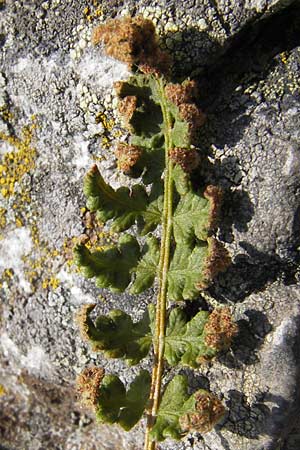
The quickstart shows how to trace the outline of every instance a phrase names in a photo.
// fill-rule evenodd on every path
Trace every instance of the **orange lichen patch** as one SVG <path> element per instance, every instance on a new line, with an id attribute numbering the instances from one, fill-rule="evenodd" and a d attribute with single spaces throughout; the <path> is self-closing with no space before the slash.
<path id="1" fill-rule="evenodd" d="M 133 168 L 140 158 L 142 154 L 142 150 L 141 148 L 137 146 L 120 143 L 118 143 L 115 153 L 117 160 L 117 165 L 120 170 L 126 173 L 129 172 Z"/>
<path id="2" fill-rule="evenodd" d="M 188 149 L 175 147 L 175 148 L 170 149 L 169 154 L 171 160 L 176 164 L 180 165 L 184 172 L 189 173 L 193 171 L 199 165 L 200 159 L 198 152 L 194 149 Z"/>
<path id="3" fill-rule="evenodd" d="M 31 125 L 23 128 L 21 138 L 0 133 L 0 139 L 6 142 L 14 148 L 14 150 L 8 152 L 3 155 L 0 165 L 0 191 L 3 197 L 9 197 L 15 194 L 15 184 L 21 181 L 24 175 L 32 171 L 35 167 L 35 161 L 37 154 L 36 150 L 32 146 L 31 144 L 33 133 L 36 127 L 35 122 Z M 30 201 L 30 197 L 24 196 L 24 200 Z"/>
<path id="4" fill-rule="evenodd" d="M 204 341 L 207 346 L 215 349 L 219 351 L 228 349 L 232 343 L 232 339 L 237 335 L 238 331 L 238 327 L 236 323 L 234 323 L 229 308 L 218 308 L 213 311 L 210 315 L 208 320 L 204 328 Z"/>
<path id="5" fill-rule="evenodd" d="M 165 93 L 168 100 L 173 103 L 177 106 L 184 103 L 192 103 L 198 94 L 198 90 L 196 81 L 192 80 L 187 80 L 180 84 L 167 84 L 165 88 Z"/>
<path id="6" fill-rule="evenodd" d="M 104 42 L 106 51 L 108 55 L 128 64 L 129 67 L 138 66 L 144 67 L 144 72 L 156 72 L 165 71 L 169 66 L 169 56 L 159 49 L 155 32 L 155 28 L 152 22 L 139 16 L 134 18 L 128 17 L 120 19 L 113 19 L 104 24 L 97 27 L 94 31 L 92 40 L 95 45 L 102 41 Z"/>
<path id="7" fill-rule="evenodd" d="M 30 253 L 22 258 L 24 265 L 24 274 L 25 278 L 31 285 L 33 292 L 39 287 L 45 289 L 56 289 L 59 284 L 59 280 L 53 274 L 54 270 L 52 265 L 56 264 L 61 255 L 58 249 L 54 249 L 49 247 L 48 243 L 41 240 L 38 225 L 39 214 L 32 202 L 31 198 L 30 191 L 23 183 L 23 179 L 25 175 L 33 173 L 36 167 L 36 162 L 37 152 L 32 143 L 33 134 L 37 126 L 35 117 L 32 116 L 32 124 L 23 128 L 21 137 L 0 133 L 0 139 L 12 147 L 12 150 L 4 154 L 0 163 L 0 192 L 5 199 L 9 199 L 13 197 L 10 208 L 10 224 L 14 224 L 18 228 L 25 226 L 29 228 L 33 247 Z M 7 212 L 5 208 L 0 208 L 0 228 L 7 226 Z M 8 273 L 4 276 L 8 277 Z"/>
<path id="8" fill-rule="evenodd" d="M 102 368 L 94 367 L 89 367 L 84 369 L 82 373 L 78 376 L 76 382 L 77 390 L 81 397 L 81 401 L 85 407 L 86 406 L 90 408 L 94 408 L 97 404 L 99 399 L 100 391 L 100 387 L 106 371 Z"/>
<path id="9" fill-rule="evenodd" d="M 15 222 L 17 228 L 19 228 L 23 226 L 24 226 L 24 224 L 22 218 L 18 217 L 16 217 Z"/>

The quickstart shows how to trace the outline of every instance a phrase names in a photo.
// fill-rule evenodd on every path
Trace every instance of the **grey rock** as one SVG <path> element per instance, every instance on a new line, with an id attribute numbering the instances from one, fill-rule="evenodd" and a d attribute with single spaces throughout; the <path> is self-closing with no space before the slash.
<path id="1" fill-rule="evenodd" d="M 162 450 L 297 450 L 300 444 L 299 401 L 299 343 L 300 300 L 299 277 L 300 91 L 299 2 L 254 0 L 230 2 L 184 1 L 149 1 L 102 1 L 102 20 L 121 13 L 143 14 L 155 21 L 162 39 L 175 55 L 175 74 L 198 75 L 201 90 L 199 100 L 208 118 L 199 137 L 199 148 L 208 157 L 201 170 L 199 181 L 221 185 L 226 193 L 218 235 L 232 255 L 233 263 L 226 273 L 219 276 L 208 292 L 216 303 L 231 305 L 240 330 L 232 349 L 211 364 L 196 372 L 187 371 L 192 388 L 208 388 L 224 399 L 227 415 L 213 431 L 202 436 L 197 433 L 185 437 L 182 442 L 167 441 L 158 446 Z M 84 10 L 91 2 L 53 0 L 44 2 L 0 1 L 0 101 L 12 116 L 1 115 L 0 131 L 21 137 L 23 128 L 36 114 L 38 124 L 31 143 L 37 151 L 33 166 L 15 185 L 16 195 L 8 198 L 0 195 L 0 207 L 5 209 L 6 224 L 2 225 L 0 245 L 0 383 L 4 391 L 0 398 L 0 448 L 11 450 L 94 449 L 141 450 L 144 422 L 127 434 L 118 428 L 96 425 L 92 416 L 78 404 L 74 387 L 76 376 L 85 364 L 98 364 L 130 383 L 140 368 L 129 369 L 123 362 L 106 360 L 91 351 L 79 335 L 75 316 L 80 304 L 97 301 L 99 294 L 104 300 L 98 302 L 97 311 L 105 314 L 112 308 L 120 308 L 138 319 L 155 294 L 152 290 L 136 298 L 127 294 L 116 296 L 96 288 L 69 268 L 70 240 L 86 231 L 80 210 L 84 205 L 82 177 L 95 158 L 114 187 L 128 182 L 124 176 L 116 173 L 113 152 L 106 147 L 104 137 L 113 142 L 118 123 L 112 131 L 97 119 L 97 114 L 105 112 L 107 121 L 114 116 L 112 82 L 126 75 L 127 69 L 91 47 L 88 42 L 96 20 L 89 21 Z M 5 143 L 0 152 L 1 159 L 6 151 L 16 150 Z M 151 369 L 151 361 L 145 360 L 140 366 Z M 173 371 L 167 370 L 166 380 L 172 379 Z M 31 202 L 23 200 L 26 193 Z"/>

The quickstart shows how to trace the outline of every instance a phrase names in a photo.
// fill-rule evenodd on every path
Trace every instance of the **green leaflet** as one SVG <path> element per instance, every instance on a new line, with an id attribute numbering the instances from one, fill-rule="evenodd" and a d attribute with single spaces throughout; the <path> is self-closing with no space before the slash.
<path id="1" fill-rule="evenodd" d="M 152 286 L 154 280 L 157 273 L 157 268 L 159 260 L 159 243 L 156 237 L 150 235 L 147 240 L 143 250 L 143 256 L 140 260 L 135 270 L 135 279 L 129 291 L 133 294 L 138 294 L 142 292 L 146 289 Z"/>
<path id="2" fill-rule="evenodd" d="M 80 268 L 82 273 L 88 278 L 95 277 L 96 279 L 96 286 L 104 288 L 109 288 L 114 292 L 123 292 L 131 281 L 131 271 L 136 267 L 140 254 L 140 250 L 138 242 L 132 235 L 124 234 L 119 238 L 118 245 L 103 251 L 90 252 L 83 244 L 78 244 L 74 249 L 74 257 L 77 264 Z"/>
<path id="3" fill-rule="evenodd" d="M 115 190 L 104 181 L 96 165 L 95 164 L 85 177 L 84 186 L 84 192 L 87 197 L 87 205 L 88 209 L 97 213 L 97 218 L 104 223 L 113 218 L 114 222 L 111 229 L 117 232 L 128 229 L 132 225 L 133 225 L 136 219 L 146 207 L 147 203 L 147 195 L 144 189 L 139 185 L 134 185 L 130 193 L 128 188 L 121 187 L 115 191 Z"/>
<path id="4" fill-rule="evenodd" d="M 172 175 L 176 189 L 178 193 L 178 194 L 183 195 L 187 193 L 192 189 L 191 182 L 190 182 L 188 174 L 184 172 L 180 166 L 176 165 L 174 166 Z"/>
<path id="5" fill-rule="evenodd" d="M 181 197 L 179 203 L 178 203 L 174 212 L 173 227 L 174 238 L 177 244 L 182 244 L 180 243 L 188 244 L 192 246 L 196 238 L 203 241 L 207 239 L 208 226 L 210 215 L 210 201 L 194 192 L 190 191 Z"/>
<path id="6" fill-rule="evenodd" d="M 152 344 L 151 321 L 153 322 L 153 311 L 150 307 L 139 322 L 133 323 L 131 317 L 123 311 L 117 309 L 110 311 L 108 315 L 99 315 L 94 324 L 89 315 L 96 305 L 85 305 L 78 316 L 78 320 L 83 338 L 87 340 L 91 343 L 93 351 L 103 351 L 107 358 L 124 358 L 131 365 L 136 364 L 147 355 Z"/>
<path id="7" fill-rule="evenodd" d="M 172 141 L 174 147 L 189 148 L 190 144 L 189 128 L 188 124 L 184 122 L 179 120 L 175 120 L 171 135 Z"/>
<path id="8" fill-rule="evenodd" d="M 184 365 L 195 368 L 199 367 L 202 361 L 213 358 L 221 351 L 228 348 L 237 331 L 236 327 L 227 308 L 222 308 L 210 314 L 206 311 L 199 311 L 189 322 L 182 308 L 174 308 L 170 313 L 167 321 L 164 357 L 170 365 Z M 149 354 L 155 331 L 155 306 L 151 303 L 140 321 L 134 323 L 129 315 L 122 311 L 117 309 L 110 311 L 108 315 L 99 315 L 94 323 L 90 316 L 95 305 L 88 304 L 82 307 L 78 317 L 78 321 L 81 331 L 82 337 L 91 344 L 93 351 L 103 351 L 106 358 L 124 358 L 130 366 L 136 364 Z"/>
<path id="9" fill-rule="evenodd" d="M 167 386 L 163 395 L 158 412 L 158 415 L 155 424 L 150 433 L 152 440 L 161 441 L 169 437 L 178 440 L 182 438 L 187 432 L 194 431 L 205 432 L 210 430 L 222 417 L 224 413 L 224 408 L 219 400 L 215 396 L 204 390 L 199 390 L 190 396 L 188 394 L 188 381 L 186 376 L 180 375 L 176 375 Z"/>
<path id="10" fill-rule="evenodd" d="M 98 219 L 105 224 L 109 219 L 114 219 L 111 229 L 114 233 L 126 230 L 132 226 L 138 218 L 142 217 L 144 220 L 144 233 L 153 230 L 157 226 L 160 221 L 163 200 L 161 184 L 153 186 L 149 198 L 143 186 L 138 185 L 134 185 L 131 190 L 124 187 L 115 190 L 105 182 L 95 164 L 85 177 L 84 186 L 84 192 L 87 197 L 87 206 L 90 211 L 96 212 Z"/>
<path id="11" fill-rule="evenodd" d="M 96 416 L 99 422 L 110 423 L 117 423 L 127 431 L 131 429 L 139 420 L 143 414 L 149 395 L 151 378 L 149 373 L 143 369 L 131 384 L 127 393 L 125 387 L 118 377 L 114 375 L 105 375 L 99 388 L 99 392 L 96 406 Z"/>
<path id="12" fill-rule="evenodd" d="M 131 287 L 130 292 L 137 295 L 152 286 L 157 272 L 157 267 L 159 259 L 159 242 L 154 236 L 148 235 L 141 254 L 139 245 L 135 237 L 125 234 L 120 237 L 117 245 L 105 250 L 100 250 L 92 252 L 83 244 L 77 244 L 74 249 L 74 258 L 82 273 L 85 277 L 90 278 L 95 277 L 97 287 L 108 288 L 113 292 L 123 292 L 131 282 L 133 273 L 136 273 Z"/>
<path id="13" fill-rule="evenodd" d="M 138 376 L 134 380 L 131 384 L 127 393 L 126 398 L 126 402 L 125 406 L 121 409 L 119 423 L 126 431 L 130 429 L 138 422 L 142 415 L 148 402 L 150 390 L 150 385 L 151 379 L 150 375 L 147 370 L 142 370 Z"/>
<path id="14" fill-rule="evenodd" d="M 154 230 L 161 221 L 162 212 L 163 208 L 163 187 L 161 183 L 156 183 L 152 185 L 151 193 L 150 192 L 148 205 L 146 207 L 141 216 L 143 220 L 143 224 L 141 232 L 141 235 L 145 235 Z"/>
<path id="15" fill-rule="evenodd" d="M 204 328 L 208 321 L 209 317 L 209 313 L 206 311 L 201 311 L 188 322 L 184 312 L 179 308 L 174 308 L 169 315 L 166 331 L 165 358 L 171 366 L 177 364 L 186 365 L 195 368 L 199 367 L 202 358 L 208 359 L 213 357 L 217 354 L 217 350 L 207 346 L 205 342 L 205 335 Z"/>
<path id="16" fill-rule="evenodd" d="M 170 300 L 178 301 L 187 300 L 191 300 L 195 298 L 199 295 L 199 290 L 204 278 L 203 270 L 205 267 L 208 255 L 208 244 L 205 242 L 193 245 L 181 244 L 177 245 L 174 252 L 169 269 L 168 276 L 168 296 Z"/>

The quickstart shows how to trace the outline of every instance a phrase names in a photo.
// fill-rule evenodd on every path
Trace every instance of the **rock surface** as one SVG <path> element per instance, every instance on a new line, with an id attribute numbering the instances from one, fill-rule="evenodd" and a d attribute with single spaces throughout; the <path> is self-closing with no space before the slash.
<path id="1" fill-rule="evenodd" d="M 75 375 L 87 364 L 96 363 L 119 375 L 123 381 L 130 382 L 134 374 L 122 362 L 102 360 L 81 341 L 74 318 L 80 304 L 99 300 L 99 311 L 106 314 L 113 306 L 129 312 L 136 318 L 140 317 L 153 293 L 149 292 L 137 298 L 126 294 L 117 296 L 95 288 L 78 274 L 71 264 L 72 239 L 89 230 L 89 216 L 83 208 L 82 177 L 95 160 L 112 184 L 126 183 L 125 177 L 117 173 L 111 147 L 121 128 L 114 116 L 115 101 L 112 95 L 112 82 L 127 76 L 127 68 L 90 46 L 91 31 L 96 24 L 118 14 L 142 14 L 156 23 L 162 42 L 174 55 L 177 75 L 197 75 L 201 89 L 199 101 L 208 118 L 200 137 L 199 148 L 209 156 L 202 175 L 208 181 L 222 186 L 226 192 L 218 235 L 233 256 L 233 264 L 210 288 L 209 293 L 217 302 L 231 305 L 240 330 L 232 349 L 211 365 L 189 375 L 195 387 L 207 387 L 224 399 L 228 412 L 222 423 L 209 433 L 188 435 L 181 443 L 167 441 L 158 447 L 162 450 L 297 450 L 300 446 L 299 396 L 300 292 L 298 281 L 299 242 L 300 150 L 300 3 L 285 0 L 211 1 L 162 1 L 107 1 L 90 3 L 86 1 L 2 1 L 0 5 L 0 235 L 0 450 L 96 449 L 141 450 L 143 438 L 142 424 L 127 434 L 115 427 L 100 427 L 77 403 L 74 390 Z M 106 230 L 100 230 L 100 242 L 116 238 Z"/>

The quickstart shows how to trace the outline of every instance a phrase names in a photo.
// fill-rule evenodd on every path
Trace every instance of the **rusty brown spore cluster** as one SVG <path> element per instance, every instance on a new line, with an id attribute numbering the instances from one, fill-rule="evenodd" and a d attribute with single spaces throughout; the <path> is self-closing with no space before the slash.
<path id="1" fill-rule="evenodd" d="M 123 143 L 118 143 L 117 147 L 115 151 L 115 155 L 117 159 L 118 168 L 125 173 L 129 173 L 131 170 L 136 164 L 140 158 L 142 154 L 142 148 L 138 147 L 139 146 L 130 145 Z"/>
<path id="2" fill-rule="evenodd" d="M 154 26 L 152 22 L 139 16 L 134 18 L 128 17 L 120 19 L 113 19 L 104 24 L 97 27 L 94 31 L 92 40 L 95 45 L 102 41 L 104 42 L 106 51 L 108 55 L 126 63 L 130 69 L 137 67 L 140 71 L 145 73 L 164 74 L 168 73 L 171 65 L 170 55 L 160 49 L 158 44 Z"/>
<path id="3" fill-rule="evenodd" d="M 195 80 L 186 80 L 181 84 L 174 84 L 170 83 L 166 85 L 165 92 L 167 99 L 178 107 L 179 113 L 180 118 L 188 123 L 191 139 L 195 138 L 195 132 L 204 124 L 206 117 L 204 113 L 199 109 L 195 102 L 198 95 L 198 89 L 197 84 Z"/>
<path id="4" fill-rule="evenodd" d="M 102 368 L 96 367 L 86 367 L 82 372 L 77 378 L 76 382 L 77 390 L 80 395 L 81 400 L 83 405 L 89 408 L 95 408 L 98 403 L 100 392 L 100 387 L 106 371 Z"/>
<path id="5" fill-rule="evenodd" d="M 238 327 L 236 323 L 232 320 L 232 316 L 230 312 L 229 308 L 220 308 L 214 310 L 210 315 L 208 321 L 204 327 L 205 341 L 206 345 L 215 349 L 219 351 L 228 349 L 232 342 L 232 340 L 236 335 L 238 331 Z"/>
<path id="6" fill-rule="evenodd" d="M 183 415 L 179 420 L 180 425 L 181 429 L 185 432 L 190 431 L 196 431 L 204 433 L 210 431 L 217 422 L 221 419 L 225 412 L 225 408 L 219 399 L 214 395 L 205 391 L 198 391 L 195 395 L 195 412 L 191 412 Z"/>
<path id="7" fill-rule="evenodd" d="M 172 161 L 176 164 L 180 165 L 180 166 L 185 173 L 190 173 L 197 168 L 198 164 L 199 166 L 200 158 L 198 152 L 194 149 L 188 149 L 176 147 L 175 147 L 169 150 L 169 156 Z"/>

